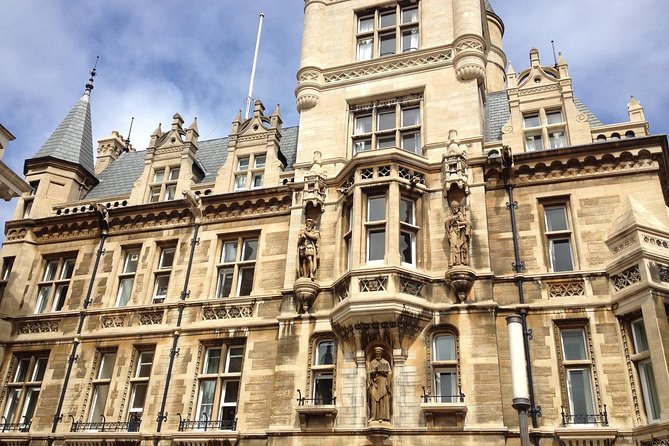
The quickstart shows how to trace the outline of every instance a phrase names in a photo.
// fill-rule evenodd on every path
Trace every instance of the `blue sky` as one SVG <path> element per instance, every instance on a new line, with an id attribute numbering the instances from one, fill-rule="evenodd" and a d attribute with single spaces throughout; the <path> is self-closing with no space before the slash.
<path id="1" fill-rule="evenodd" d="M 158 123 L 168 126 L 174 113 L 179 111 L 188 125 L 197 116 L 201 140 L 227 136 L 236 111 L 243 108 L 247 92 L 259 12 L 265 13 L 254 97 L 262 100 L 270 112 L 279 102 L 285 127 L 299 123 L 294 103 L 295 74 L 299 66 L 303 0 L 232 0 L 179 2 L 172 0 L 155 1 L 121 0 L 3 0 L 3 24 L 0 30 L 0 122 L 16 136 L 3 159 L 14 171 L 21 172 L 24 160 L 36 152 L 81 95 L 96 55 L 101 57 L 92 98 L 93 142 L 117 129 L 126 136 L 131 117 L 136 117 L 131 139 L 136 149 L 144 149 Z M 631 94 L 636 96 L 644 107 L 652 134 L 668 133 L 669 89 L 664 77 L 669 70 L 669 48 L 665 38 L 669 12 L 665 2 L 654 0 L 560 0 L 489 0 L 506 25 L 504 49 L 517 72 L 529 66 L 528 49 L 538 47 L 543 63 L 552 64 L 551 40 L 555 40 L 557 50 L 564 53 L 577 94 L 606 124 L 627 120 L 626 106 Z M 0 203 L 0 223 L 10 217 L 17 202 Z"/>

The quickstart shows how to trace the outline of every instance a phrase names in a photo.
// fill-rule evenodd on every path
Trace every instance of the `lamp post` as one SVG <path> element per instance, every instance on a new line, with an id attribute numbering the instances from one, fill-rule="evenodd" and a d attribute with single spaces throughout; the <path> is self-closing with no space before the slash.
<path id="1" fill-rule="evenodd" d="M 530 397 L 528 384 L 527 365 L 525 358 L 524 344 L 523 321 L 521 315 L 516 314 L 512 314 L 506 317 L 508 329 L 512 379 L 512 396 L 513 394 L 512 406 L 518 411 L 521 446 L 530 446 L 528 419 L 527 413 L 530 408 Z"/>

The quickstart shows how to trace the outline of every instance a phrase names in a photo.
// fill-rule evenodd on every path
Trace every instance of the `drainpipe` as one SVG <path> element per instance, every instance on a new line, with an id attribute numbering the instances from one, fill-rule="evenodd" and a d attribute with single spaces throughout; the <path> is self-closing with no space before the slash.
<path id="1" fill-rule="evenodd" d="M 91 296 L 101 257 L 105 253 L 104 245 L 108 235 L 109 226 L 107 209 L 102 205 L 98 204 L 96 211 L 99 215 L 100 219 L 100 232 L 101 230 L 100 240 L 88 288 L 79 317 L 79 321 L 76 334 L 69 357 L 63 385 L 60 394 L 56 411 L 54 415 L 51 432 L 55 433 L 59 422 L 63 420 L 61 412 L 74 363 L 78 360 L 77 351 L 79 343 L 81 342 L 80 337 L 82 331 L 87 309 L 90 305 L 92 301 Z"/>
<path id="2" fill-rule="evenodd" d="M 517 225 L 515 212 L 517 208 L 517 203 L 513 197 L 513 186 L 511 180 L 513 177 L 513 161 L 510 148 L 507 146 L 503 146 L 501 159 L 503 170 L 503 176 L 508 197 L 508 201 L 506 205 L 510 213 L 514 252 L 514 261 L 512 264 L 515 274 L 515 280 L 518 290 L 519 304 L 525 305 L 524 290 L 524 277 L 522 273 L 525 268 L 525 263 L 521 260 L 519 246 Z M 527 308 L 522 308 L 519 313 L 523 336 L 523 345 L 526 364 L 526 368 L 529 391 L 529 408 L 527 412 L 530 414 L 533 428 L 538 428 L 538 416 L 541 416 L 541 407 L 535 404 L 535 398 L 532 373 L 530 351 L 528 342 L 532 337 L 532 330 L 527 328 Z M 535 446 L 539 446 L 539 437 L 533 434 L 533 441 Z"/>
<path id="3" fill-rule="evenodd" d="M 195 246 L 199 243 L 198 234 L 200 225 L 197 221 L 194 225 L 193 236 L 190 243 L 190 250 L 185 279 L 183 288 L 180 295 L 180 300 L 178 306 L 178 316 L 176 324 L 176 328 L 173 334 L 172 345 L 170 352 L 170 356 L 160 410 L 157 416 L 157 425 L 156 434 L 161 432 L 163 422 L 167 420 L 167 414 L 165 411 L 167 399 L 175 358 L 179 354 L 178 343 L 180 335 L 180 328 L 184 311 L 186 298 L 191 294 L 188 288 L 194 254 Z M 157 446 L 160 440 L 157 435 L 154 438 L 154 445 Z"/>

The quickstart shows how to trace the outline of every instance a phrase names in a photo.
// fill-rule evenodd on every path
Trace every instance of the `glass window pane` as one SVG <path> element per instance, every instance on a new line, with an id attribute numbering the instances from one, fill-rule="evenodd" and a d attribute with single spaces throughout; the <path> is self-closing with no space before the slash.
<path id="1" fill-rule="evenodd" d="M 175 253 L 175 248 L 164 248 L 161 253 L 161 256 L 159 264 L 160 269 L 170 268 L 173 266 L 173 262 Z"/>
<path id="2" fill-rule="evenodd" d="M 559 109 L 558 111 L 554 111 L 546 112 L 547 123 L 548 125 L 562 123 L 564 122 L 564 118 L 562 113 Z"/>
<path id="3" fill-rule="evenodd" d="M 382 28 L 390 26 L 394 26 L 396 23 L 396 12 L 394 11 L 390 11 L 392 12 L 387 12 L 380 14 L 379 24 L 380 28 Z"/>
<path id="4" fill-rule="evenodd" d="M 93 404 L 89 420 L 91 422 L 102 422 L 102 416 L 104 412 L 107 397 L 109 390 L 109 384 L 96 384 L 93 397 Z"/>
<path id="5" fill-rule="evenodd" d="M 226 380 L 224 383 L 224 395 L 222 399 L 224 403 L 236 403 L 238 395 L 239 387 L 239 380 Z"/>
<path id="6" fill-rule="evenodd" d="M 235 178 L 235 190 L 241 190 L 246 188 L 246 179 L 247 179 L 246 175 L 237 175 Z"/>
<path id="7" fill-rule="evenodd" d="M 550 247 L 551 263 L 553 271 L 557 272 L 562 271 L 573 271 L 573 266 L 570 239 L 552 239 L 550 242 Z"/>
<path id="8" fill-rule="evenodd" d="M 258 173 L 253 175 L 252 180 L 252 187 L 255 188 L 259 188 L 263 186 L 263 179 L 264 175 L 262 173 Z"/>
<path id="9" fill-rule="evenodd" d="M 39 288 L 37 302 L 35 309 L 35 314 L 41 313 L 45 312 L 46 308 L 52 288 L 52 284 L 47 286 L 42 286 Z"/>
<path id="10" fill-rule="evenodd" d="M 239 287 L 239 296 L 247 296 L 251 294 L 252 289 L 253 285 L 254 271 L 254 267 L 246 267 L 240 268 Z"/>
<path id="11" fill-rule="evenodd" d="M 363 61 L 372 59 L 373 49 L 373 38 L 365 38 L 363 39 L 359 39 L 357 43 L 357 52 L 356 61 Z"/>
<path id="12" fill-rule="evenodd" d="M 454 370 L 440 370 L 435 373 L 436 387 L 437 403 L 448 403 L 457 402 L 456 394 L 457 392 L 457 378 Z"/>
<path id="13" fill-rule="evenodd" d="M 123 278 L 120 280 L 119 287 L 116 304 L 117 307 L 122 307 L 127 306 L 130 299 L 133 285 L 134 281 L 134 276 L 129 278 Z"/>
<path id="14" fill-rule="evenodd" d="M 219 274 L 217 288 L 217 298 L 222 298 L 229 297 L 231 291 L 233 276 L 233 269 L 220 269 Z"/>
<path id="15" fill-rule="evenodd" d="M 214 374 L 218 372 L 220 366 L 221 352 L 221 347 L 217 348 L 211 348 L 207 349 L 206 357 L 205 361 L 205 365 L 203 369 L 203 373 L 208 374 Z"/>
<path id="16" fill-rule="evenodd" d="M 419 39 L 418 28 L 411 28 L 413 29 L 406 30 L 402 32 L 402 52 L 414 51 L 418 49 L 419 45 Z"/>
<path id="17" fill-rule="evenodd" d="M 169 177 L 169 181 L 177 181 L 179 176 L 180 170 L 179 168 L 173 168 L 170 170 Z"/>
<path id="18" fill-rule="evenodd" d="M 415 224 L 415 201 L 406 199 L 401 199 L 400 204 L 400 221 L 406 223 L 413 225 Z"/>
<path id="19" fill-rule="evenodd" d="M 551 232 L 553 231 L 568 230 L 568 226 L 567 219 L 566 210 L 565 206 L 559 206 L 555 207 L 546 207 L 545 210 L 546 231 Z"/>
<path id="20" fill-rule="evenodd" d="M 420 132 L 412 132 L 410 133 L 402 133 L 402 149 L 415 153 L 420 154 L 421 150 Z"/>
<path id="21" fill-rule="evenodd" d="M 138 383 L 133 385 L 133 390 L 130 407 L 130 411 L 137 411 L 142 409 L 144 405 L 148 385 L 144 383 Z"/>
<path id="22" fill-rule="evenodd" d="M 656 420 L 660 418 L 661 410 L 658 393 L 656 385 L 652 366 L 652 362 L 649 360 L 639 364 L 639 372 L 642 383 L 642 389 L 647 415 L 650 420 Z"/>
<path id="23" fill-rule="evenodd" d="M 367 220 L 368 222 L 385 220 L 386 216 L 385 207 L 385 203 L 386 199 L 385 196 L 376 196 L 368 198 L 368 213 Z"/>
<path id="24" fill-rule="evenodd" d="M 75 259 L 68 259 L 64 261 L 63 266 L 60 277 L 60 280 L 63 280 L 70 279 L 72 276 L 75 264 Z"/>
<path id="25" fill-rule="evenodd" d="M 524 116 L 524 127 L 527 128 L 539 127 L 540 125 L 540 119 L 538 114 L 534 114 L 536 115 L 528 115 Z"/>
<path id="26" fill-rule="evenodd" d="M 249 164 L 249 158 L 240 158 L 239 160 L 238 158 L 238 163 L 237 170 L 248 170 Z"/>
<path id="27" fill-rule="evenodd" d="M 30 365 L 30 358 L 23 358 L 19 360 L 14 378 L 14 382 L 24 382 L 27 376 L 27 372 Z"/>
<path id="28" fill-rule="evenodd" d="M 391 136 L 386 136 L 377 138 L 377 148 L 382 148 L 395 147 L 396 145 L 396 140 L 394 134 Z"/>
<path id="29" fill-rule="evenodd" d="M 266 161 L 266 155 L 256 155 L 254 161 L 255 168 L 261 168 L 265 167 Z"/>
<path id="30" fill-rule="evenodd" d="M 257 248 L 257 240 L 254 239 L 250 240 L 244 240 L 242 257 L 242 261 L 249 261 L 256 260 Z"/>
<path id="31" fill-rule="evenodd" d="M 539 133 L 538 135 L 526 135 L 525 141 L 526 143 L 526 151 L 539 151 L 544 150 L 542 137 Z"/>
<path id="32" fill-rule="evenodd" d="M 31 381 L 38 382 L 43 380 L 46 369 L 48 358 L 46 357 L 38 357 L 36 361 L 32 377 L 31 376 Z"/>
<path id="33" fill-rule="evenodd" d="M 394 33 L 392 34 L 388 34 L 380 36 L 379 51 L 380 56 L 390 55 L 395 54 L 396 44 L 396 38 Z"/>
<path id="34" fill-rule="evenodd" d="M 198 409 L 198 420 L 203 421 L 207 421 L 211 420 L 214 398 L 215 388 L 216 382 L 213 380 L 203 380 L 200 384 L 200 391 Z"/>
<path id="35" fill-rule="evenodd" d="M 8 422 L 12 422 L 15 415 L 17 411 L 20 399 L 20 395 L 21 389 L 14 389 L 9 396 L 9 398 L 6 406 L 4 415 Z"/>
<path id="36" fill-rule="evenodd" d="M 370 230 L 368 236 L 368 251 L 367 255 L 368 261 L 378 261 L 384 259 L 385 249 L 385 229 L 381 229 L 377 230 Z"/>
<path id="37" fill-rule="evenodd" d="M 434 360 L 438 361 L 449 360 L 456 360 L 455 347 L 455 338 L 451 335 L 441 335 L 434 338 Z"/>
<path id="38" fill-rule="evenodd" d="M 372 130 L 372 119 L 371 115 L 366 115 L 362 116 L 355 116 L 355 127 L 354 134 L 356 135 L 370 133 Z"/>
<path id="39" fill-rule="evenodd" d="M 56 312 L 62 310 L 69 287 L 67 284 L 57 285 L 53 304 L 52 311 Z"/>
<path id="40" fill-rule="evenodd" d="M 645 330 L 645 326 L 643 320 L 642 319 L 632 322 L 633 337 L 635 353 L 641 353 L 649 350 L 649 348 Z"/>
<path id="41" fill-rule="evenodd" d="M 166 186 L 165 193 L 165 199 L 163 200 L 167 201 L 175 199 L 176 193 L 176 185 L 168 185 L 170 186 Z"/>
<path id="42" fill-rule="evenodd" d="M 333 384 L 333 380 L 332 373 L 315 373 L 314 394 L 314 405 L 328 405 L 333 404 L 333 394 L 332 390 Z"/>
<path id="43" fill-rule="evenodd" d="M 356 153 L 370 150 L 371 148 L 371 139 L 367 139 L 363 140 L 356 140 L 354 144 L 354 153 Z"/>
<path id="44" fill-rule="evenodd" d="M 378 113 L 378 122 L 377 120 L 378 130 L 387 130 L 396 128 L 395 114 L 395 110 L 386 110 Z"/>
<path id="45" fill-rule="evenodd" d="M 317 345 L 316 365 L 334 365 L 334 341 L 322 341 Z"/>
<path id="46" fill-rule="evenodd" d="M 160 198 L 161 188 L 160 186 L 155 186 L 157 187 L 152 187 L 150 191 L 150 203 L 158 202 Z"/>
<path id="47" fill-rule="evenodd" d="M 23 410 L 20 422 L 25 423 L 30 423 L 34 414 L 35 409 L 40 392 L 39 388 L 29 388 L 26 392 L 26 398 L 23 405 Z"/>
<path id="48" fill-rule="evenodd" d="M 236 404 L 232 404 L 234 405 L 229 405 L 221 408 L 221 411 L 219 415 L 220 423 L 220 429 L 233 429 L 235 425 L 236 411 Z"/>
<path id="49" fill-rule="evenodd" d="M 230 347 L 228 353 L 228 361 L 226 371 L 226 373 L 236 373 L 241 372 L 242 361 L 243 357 L 243 347 Z"/>
<path id="50" fill-rule="evenodd" d="M 136 272 L 139 259 L 139 252 L 127 252 L 123 272 L 124 273 L 134 273 Z"/>
<path id="51" fill-rule="evenodd" d="M 154 299 L 163 299 L 167 296 L 167 292 L 169 283 L 169 275 L 160 275 L 156 277 L 155 283 L 154 294 Z"/>
<path id="52" fill-rule="evenodd" d="M 413 23 L 417 22 L 418 20 L 418 8 L 416 7 L 411 7 L 409 8 L 404 8 L 402 11 L 402 24 Z"/>
<path id="53" fill-rule="evenodd" d="M 100 366 L 97 378 L 100 379 L 111 379 L 115 363 L 116 357 L 116 353 L 107 353 L 102 355 Z"/>
<path id="54" fill-rule="evenodd" d="M 58 266 L 58 262 L 59 261 L 55 260 L 53 261 L 49 261 L 47 264 L 43 278 L 43 281 L 52 281 L 54 280 L 56 276 L 56 271 Z"/>
<path id="55" fill-rule="evenodd" d="M 236 259 L 237 245 L 237 241 L 230 241 L 224 243 L 221 262 L 226 263 L 234 262 Z"/>
<path id="56" fill-rule="evenodd" d="M 406 263 L 412 265 L 414 264 L 414 253 L 413 255 L 414 247 L 414 233 L 406 231 L 402 231 L 400 234 L 400 252 L 401 262 Z"/>
<path id="57" fill-rule="evenodd" d="M 369 16 L 365 17 L 360 17 L 358 20 L 358 33 L 369 32 L 373 31 L 374 27 L 374 16 Z"/>
<path id="58" fill-rule="evenodd" d="M 567 146 L 566 140 L 566 136 L 564 131 L 555 131 L 549 133 L 549 143 L 551 149 L 557 149 L 562 148 Z"/>
<path id="59" fill-rule="evenodd" d="M 565 360 L 587 360 L 588 356 L 586 351 L 584 334 L 582 329 L 565 329 L 561 331 L 563 346 L 563 355 Z"/>
<path id="60" fill-rule="evenodd" d="M 413 107 L 409 108 L 402 108 L 402 127 L 412 126 L 420 124 L 420 115 L 418 107 Z"/>
<path id="61" fill-rule="evenodd" d="M 164 179 L 165 169 L 155 170 L 154 175 L 153 182 L 156 183 L 163 182 Z"/>
<path id="62" fill-rule="evenodd" d="M 149 377 L 151 371 L 154 355 L 153 351 L 147 352 L 141 352 L 139 356 L 137 370 L 135 376 L 138 377 Z"/>
<path id="63" fill-rule="evenodd" d="M 571 414 L 575 417 L 574 422 L 578 424 L 586 424 L 593 421 L 588 415 L 595 415 L 593 400 L 591 381 L 589 369 L 568 369 L 568 383 L 571 406 Z"/>

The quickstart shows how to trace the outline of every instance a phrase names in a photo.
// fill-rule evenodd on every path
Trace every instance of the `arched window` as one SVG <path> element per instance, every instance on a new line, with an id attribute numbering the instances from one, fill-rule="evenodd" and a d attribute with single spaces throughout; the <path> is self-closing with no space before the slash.
<path id="1" fill-rule="evenodd" d="M 313 385 L 312 396 L 314 405 L 333 405 L 335 401 L 334 394 L 334 377 L 336 357 L 335 342 L 331 339 L 320 339 L 315 342 L 313 358 L 311 366 L 312 381 Z"/>
<path id="2" fill-rule="evenodd" d="M 454 333 L 439 333 L 433 337 L 432 360 L 433 381 L 434 389 L 434 402 L 439 403 L 449 403 L 462 402 L 463 396 L 460 387 L 457 339 Z"/>
<path id="3" fill-rule="evenodd" d="M 625 135 L 626 138 L 634 138 L 635 136 L 635 132 L 631 130 L 630 130 L 626 132 Z"/>

